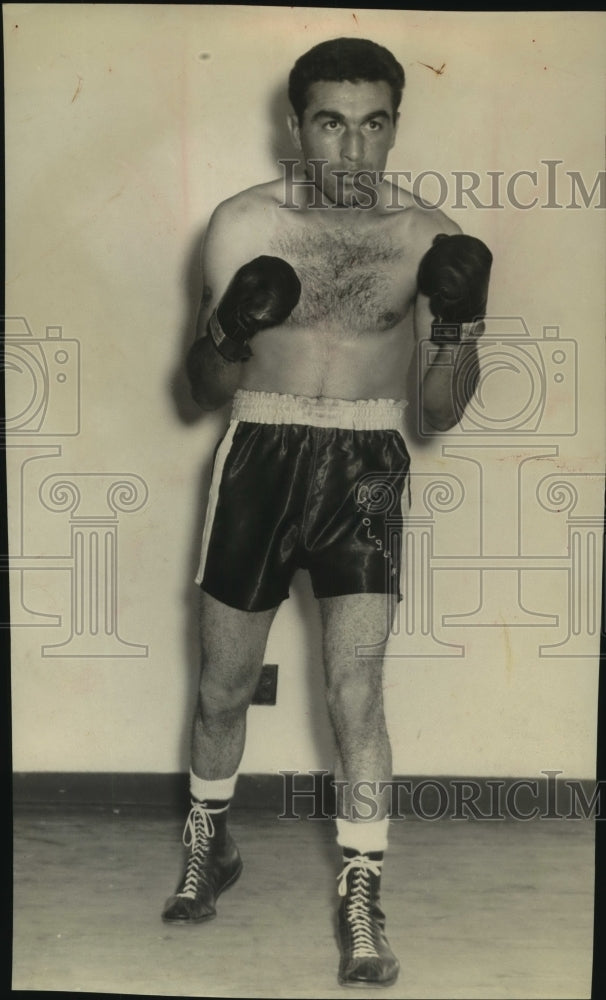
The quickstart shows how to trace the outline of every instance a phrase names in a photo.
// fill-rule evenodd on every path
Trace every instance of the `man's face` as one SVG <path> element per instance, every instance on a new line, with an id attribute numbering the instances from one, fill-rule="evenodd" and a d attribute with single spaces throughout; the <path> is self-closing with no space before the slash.
<path id="1" fill-rule="evenodd" d="M 322 191 L 331 202 L 348 206 L 356 203 L 356 189 L 352 176 L 359 171 L 371 171 L 374 175 L 385 169 L 388 153 L 395 141 L 397 121 L 393 119 L 391 90 L 386 81 L 337 82 L 319 81 L 312 84 L 308 91 L 308 101 L 301 125 L 293 115 L 289 122 L 292 137 L 306 164 L 313 159 L 328 161 L 321 174 L 311 166 L 306 166 L 306 172 L 311 179 L 321 182 Z M 334 171 L 345 172 L 345 176 L 335 175 Z M 364 177 L 364 184 L 369 186 L 369 180 Z"/>

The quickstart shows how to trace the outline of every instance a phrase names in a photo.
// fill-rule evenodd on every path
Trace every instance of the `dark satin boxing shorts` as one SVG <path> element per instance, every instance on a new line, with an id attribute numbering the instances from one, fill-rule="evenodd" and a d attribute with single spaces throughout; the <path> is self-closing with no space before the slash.
<path id="1" fill-rule="evenodd" d="M 308 569 L 316 598 L 361 593 L 388 593 L 400 598 L 402 524 L 410 504 L 409 457 L 402 432 L 405 403 L 384 399 L 353 401 L 238 390 L 235 396 L 230 424 L 216 451 L 197 581 L 202 589 L 225 604 L 241 610 L 260 611 L 276 607 L 289 596 L 289 586 L 296 569 Z"/>

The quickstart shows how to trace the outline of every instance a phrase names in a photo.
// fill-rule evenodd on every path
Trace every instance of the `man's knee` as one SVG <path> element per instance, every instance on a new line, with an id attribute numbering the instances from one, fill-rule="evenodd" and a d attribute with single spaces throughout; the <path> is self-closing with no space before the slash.
<path id="1" fill-rule="evenodd" d="M 259 671 L 256 665 L 243 663 L 239 669 L 234 670 L 233 665 L 229 673 L 216 669 L 210 670 L 202 668 L 200 678 L 198 698 L 199 710 L 203 719 L 224 717 L 240 714 L 248 708 L 253 696 Z"/>
<path id="2" fill-rule="evenodd" d="M 376 662 L 361 660 L 354 664 L 354 669 L 335 671 L 327 679 L 327 703 L 331 718 L 339 724 L 339 728 L 354 726 L 357 730 L 371 729 L 383 723 L 384 717 L 382 685 L 382 671 Z"/>
<path id="3" fill-rule="evenodd" d="M 253 696 L 263 661 L 266 640 L 272 616 L 262 613 L 255 614 L 235 610 L 214 600 L 207 595 L 203 595 L 200 623 L 200 664 L 199 709 L 201 716 L 206 719 L 239 714 L 248 707 Z"/>

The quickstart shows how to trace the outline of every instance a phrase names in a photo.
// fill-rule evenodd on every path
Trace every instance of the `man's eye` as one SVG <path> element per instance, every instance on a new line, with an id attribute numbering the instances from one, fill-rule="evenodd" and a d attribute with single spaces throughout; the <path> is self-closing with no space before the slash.
<path id="1" fill-rule="evenodd" d="M 325 123 L 324 128 L 329 131 L 333 131 L 339 126 L 339 122 L 335 120 L 330 120 L 326 122 Z"/>
<path id="2" fill-rule="evenodd" d="M 369 130 L 373 131 L 377 131 L 381 129 L 382 125 L 380 121 L 375 120 L 371 120 L 367 123 Z"/>

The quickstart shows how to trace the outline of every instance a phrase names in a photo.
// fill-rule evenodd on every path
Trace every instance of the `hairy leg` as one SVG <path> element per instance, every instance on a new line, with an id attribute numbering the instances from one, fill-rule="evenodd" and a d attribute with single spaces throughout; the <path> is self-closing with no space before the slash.
<path id="1" fill-rule="evenodd" d="M 390 792 L 388 787 L 381 793 L 379 783 L 392 781 L 391 748 L 385 720 L 383 696 L 383 656 L 396 602 L 386 594 L 357 594 L 320 600 L 323 629 L 323 643 L 328 707 L 337 746 L 336 779 L 345 782 L 343 800 L 345 817 L 352 819 L 380 819 L 386 816 L 389 808 Z M 356 794 L 356 789 L 374 804 L 370 806 L 361 801 Z M 373 646 L 372 650 L 355 651 L 357 646 Z"/>
<path id="2" fill-rule="evenodd" d="M 201 590 L 200 617 L 201 664 L 199 694 L 194 717 L 191 750 L 191 766 L 197 776 L 211 780 L 230 777 L 237 771 L 243 754 L 246 729 L 246 714 L 260 676 L 268 634 L 277 609 L 260 612 L 242 611 L 229 607 Z"/>

